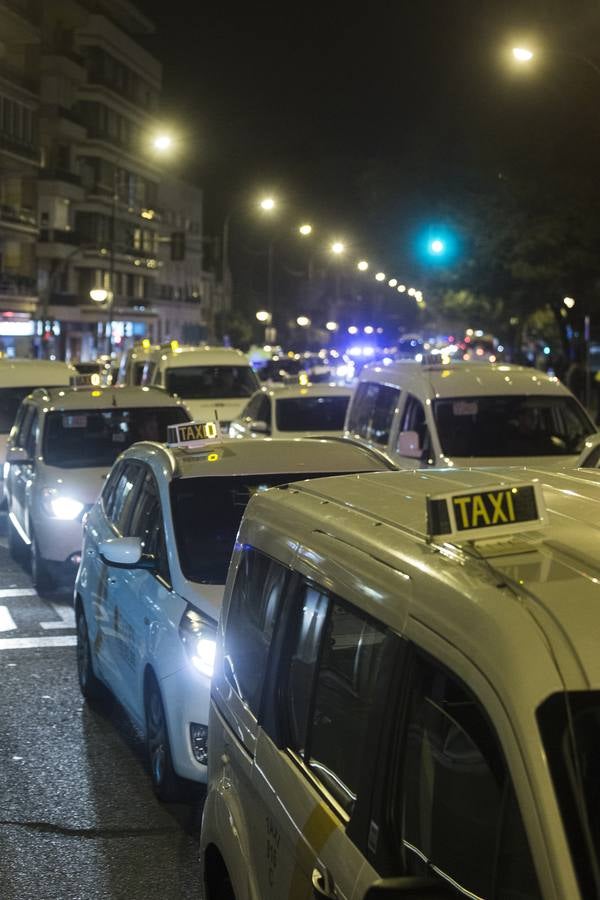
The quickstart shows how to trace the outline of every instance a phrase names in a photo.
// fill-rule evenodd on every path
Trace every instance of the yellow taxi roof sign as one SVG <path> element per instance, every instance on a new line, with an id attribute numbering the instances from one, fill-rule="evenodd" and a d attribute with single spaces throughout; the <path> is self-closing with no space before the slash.
<path id="1" fill-rule="evenodd" d="M 475 490 L 465 490 L 427 498 L 428 535 L 432 539 L 456 542 L 509 536 L 546 525 L 548 520 L 540 483 L 533 483 L 507 484 Z"/>
<path id="2" fill-rule="evenodd" d="M 195 421 L 168 425 L 167 442 L 168 446 L 178 446 L 197 447 L 205 445 L 221 439 L 221 431 L 219 423 L 215 421 L 203 422 Z"/>

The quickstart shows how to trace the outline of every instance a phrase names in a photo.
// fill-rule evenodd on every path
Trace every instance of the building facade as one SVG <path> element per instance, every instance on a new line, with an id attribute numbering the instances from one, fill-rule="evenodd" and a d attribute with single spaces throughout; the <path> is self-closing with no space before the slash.
<path id="1" fill-rule="evenodd" d="M 222 302 L 214 278 L 202 268 L 202 193 L 172 180 L 161 185 L 161 171 L 151 148 L 159 111 L 162 72 L 160 63 L 143 48 L 144 39 L 153 32 L 152 23 L 128 0 L 0 0 L 0 314 L 22 324 L 35 354 L 91 359 L 110 345 L 117 351 L 143 337 L 199 340 L 211 336 L 212 305 Z M 106 298 L 98 303 L 91 298 L 90 291 Z M 184 247 L 183 258 L 178 258 L 177 248 Z"/>

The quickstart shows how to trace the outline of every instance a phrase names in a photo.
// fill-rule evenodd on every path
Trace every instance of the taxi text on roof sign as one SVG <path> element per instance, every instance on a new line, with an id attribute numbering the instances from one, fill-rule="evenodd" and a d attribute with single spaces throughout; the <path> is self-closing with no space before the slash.
<path id="1" fill-rule="evenodd" d="M 531 484 L 504 485 L 473 491 L 464 491 L 427 498 L 428 532 L 430 538 L 458 541 L 484 539 L 515 534 L 542 526 L 548 522 L 541 487 L 536 482 Z"/>
<path id="2" fill-rule="evenodd" d="M 169 446 L 184 446 L 194 447 L 201 446 L 221 438 L 221 430 L 218 422 L 187 422 L 168 426 L 167 442 Z"/>

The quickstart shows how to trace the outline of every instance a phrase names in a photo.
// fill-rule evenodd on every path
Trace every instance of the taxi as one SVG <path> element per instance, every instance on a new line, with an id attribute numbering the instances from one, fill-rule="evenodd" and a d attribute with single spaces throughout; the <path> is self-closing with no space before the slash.
<path id="1" fill-rule="evenodd" d="M 159 799 L 171 799 L 182 795 L 182 779 L 206 782 L 209 691 L 214 659 L 216 628 L 228 567 L 242 513 L 250 496 L 271 487 L 310 477 L 339 473 L 383 471 L 393 468 L 383 455 L 342 439 L 232 441 L 222 438 L 215 422 L 195 422 L 170 429 L 169 443 L 141 442 L 129 448 L 118 459 L 97 503 L 86 518 L 81 564 L 75 586 L 78 673 L 81 689 L 86 699 L 98 698 L 104 685 L 113 693 L 145 736 L 154 788 Z"/>
<path id="2" fill-rule="evenodd" d="M 384 450 L 403 468 L 446 466 L 540 465 L 555 469 L 576 465 L 585 440 L 597 432 L 596 426 L 582 405 L 557 378 L 531 368 L 514 365 L 443 361 L 432 362 L 427 356 L 422 363 L 405 360 L 366 366 L 362 371 L 346 417 L 345 434 Z"/>
<path id="3" fill-rule="evenodd" d="M 218 632 L 209 721 L 209 775 L 200 842 L 203 900 L 235 900 L 440 898 L 584 900 L 599 896 L 600 833 L 597 816 L 598 754 L 600 747 L 600 659 L 597 636 L 600 626 L 600 481 L 596 473 L 494 469 L 405 471 L 325 479 L 253 496 L 244 514 L 231 562 Z"/>
<path id="4" fill-rule="evenodd" d="M 229 436 L 235 438 L 265 436 L 290 438 L 311 435 L 342 435 L 346 412 L 352 393 L 352 388 L 333 384 L 284 385 L 274 389 L 262 389 L 256 392 L 241 412 L 238 418 L 232 421 L 229 427 Z"/>
<path id="5" fill-rule="evenodd" d="M 44 593 L 66 579 L 72 581 L 80 561 L 83 517 L 97 498 L 112 464 L 121 451 L 137 440 L 162 436 L 169 424 L 190 421 L 190 416 L 184 404 L 161 391 L 147 388 L 89 388 L 89 376 L 78 375 L 84 387 L 36 389 L 23 400 L 8 439 L 5 484 L 8 513 L 8 545 L 13 558 L 30 562 L 33 585 L 39 593 Z"/>

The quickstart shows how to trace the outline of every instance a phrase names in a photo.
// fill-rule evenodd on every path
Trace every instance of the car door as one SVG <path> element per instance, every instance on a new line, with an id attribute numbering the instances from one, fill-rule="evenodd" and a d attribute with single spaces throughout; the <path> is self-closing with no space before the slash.
<path id="1" fill-rule="evenodd" d="M 15 446 L 25 449 L 28 462 L 10 465 L 10 512 L 16 519 L 23 532 L 30 538 L 29 509 L 29 502 L 35 477 L 35 459 L 38 434 L 39 414 L 35 406 L 30 406 L 24 419 L 22 427 L 17 435 Z"/>
<path id="2" fill-rule="evenodd" d="M 141 466 L 138 477 L 140 482 L 130 516 L 124 527 L 127 536 L 141 539 L 143 552 L 155 556 L 156 569 L 152 571 L 144 569 L 123 569 L 117 585 L 109 585 L 112 595 L 111 604 L 114 625 L 117 675 L 122 701 L 133 717 L 142 723 L 144 715 L 143 676 L 146 661 L 152 659 L 162 629 L 169 628 L 169 620 L 171 587 L 164 532 L 163 515 L 158 487 L 153 474 L 147 466 Z"/>
<path id="3" fill-rule="evenodd" d="M 266 900 L 287 896 L 344 900 L 361 895 L 369 883 L 362 880 L 366 849 L 368 812 L 370 808 L 372 769 L 368 751 L 381 726 L 386 691 L 385 668 L 383 664 L 386 629 L 340 598 L 304 578 L 297 585 L 293 606 L 287 605 L 288 628 L 285 642 L 280 647 L 280 663 L 270 698 L 264 699 L 264 725 L 258 732 L 252 778 L 252 790 L 257 823 L 264 823 L 265 834 L 257 827 L 251 834 L 253 862 L 256 866 L 260 897 Z M 264 853 L 265 842 L 272 849 Z"/>
<path id="4" fill-rule="evenodd" d="M 395 438 L 394 456 L 399 464 L 404 468 L 420 467 L 434 464 L 435 458 L 430 429 L 425 408 L 422 402 L 409 392 L 405 397 L 404 405 L 400 415 L 400 420 L 398 432 Z"/>

